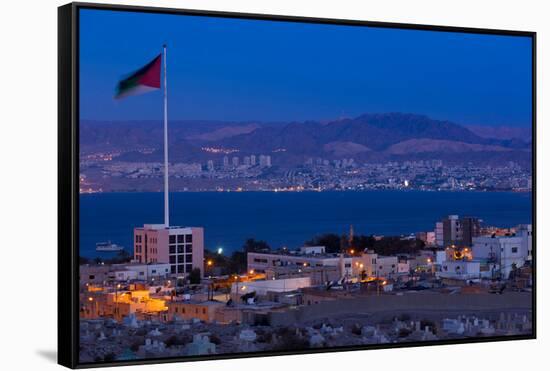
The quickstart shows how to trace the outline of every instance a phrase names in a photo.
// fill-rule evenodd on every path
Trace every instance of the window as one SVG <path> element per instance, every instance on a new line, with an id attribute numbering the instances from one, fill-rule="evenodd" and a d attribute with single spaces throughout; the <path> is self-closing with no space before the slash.
<path id="1" fill-rule="evenodd" d="M 185 258 L 187 262 L 191 262 L 192 260 L 192 254 L 187 254 L 186 253 Z"/>
<path id="2" fill-rule="evenodd" d="M 95 278 L 95 275 L 89 275 L 89 279 L 92 280 L 96 279 Z"/>
<path id="3" fill-rule="evenodd" d="M 184 263 L 184 257 L 183 255 L 179 255 L 178 254 L 177 259 L 178 264 L 180 264 Z"/>
<path id="4" fill-rule="evenodd" d="M 174 245 L 170 245 L 169 248 L 169 253 L 171 254 L 175 254 L 176 252 L 176 246 Z"/>
<path id="5" fill-rule="evenodd" d="M 184 235 L 179 235 L 178 234 L 177 239 L 178 244 L 183 243 L 184 243 Z"/>
<path id="6" fill-rule="evenodd" d="M 254 257 L 254 262 L 257 263 L 267 263 L 267 259 L 255 258 Z"/>
<path id="7" fill-rule="evenodd" d="M 169 238 L 169 243 L 171 244 L 175 244 L 176 242 L 176 236 L 174 235 L 170 235 Z"/>
<path id="8" fill-rule="evenodd" d="M 185 252 L 187 253 L 191 253 L 192 251 L 192 246 L 191 244 L 187 244 L 186 246 L 185 244 Z"/>
<path id="9" fill-rule="evenodd" d="M 175 264 L 176 262 L 176 256 L 172 255 L 173 256 L 169 256 L 169 260 L 170 264 Z"/>
<path id="10" fill-rule="evenodd" d="M 193 268 L 192 265 L 193 264 L 187 264 L 185 265 L 186 269 L 186 272 L 191 272 L 192 268 Z"/>
<path id="11" fill-rule="evenodd" d="M 518 252 L 518 248 L 516 247 L 512 247 L 511 252 L 513 253 L 517 253 Z"/>
<path id="12" fill-rule="evenodd" d="M 156 270 L 154 268 L 152 271 L 152 274 L 156 274 Z"/>
<path id="13" fill-rule="evenodd" d="M 184 251 L 184 246 L 182 245 L 178 245 L 177 250 L 178 254 L 182 254 Z"/>
<path id="14" fill-rule="evenodd" d="M 189 234 L 185 236 L 185 242 L 188 243 L 192 243 L 193 239 L 192 238 L 192 234 Z"/>
<path id="15" fill-rule="evenodd" d="M 170 269 L 171 270 L 171 274 L 176 274 L 176 266 L 174 265 L 172 265 Z"/>
<path id="16" fill-rule="evenodd" d="M 203 308 L 202 311 L 203 314 L 206 314 L 206 308 Z"/>
<path id="17" fill-rule="evenodd" d="M 178 273 L 183 273 L 184 271 L 184 266 L 183 264 L 179 264 L 178 266 L 177 264 L 178 269 Z"/>

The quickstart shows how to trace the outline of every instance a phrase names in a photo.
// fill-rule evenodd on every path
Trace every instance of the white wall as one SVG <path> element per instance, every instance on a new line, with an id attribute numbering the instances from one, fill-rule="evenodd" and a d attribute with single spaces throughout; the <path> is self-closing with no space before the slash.
<path id="1" fill-rule="evenodd" d="M 35 287 L 38 281 L 42 289 L 33 291 L 33 303 L 40 303 L 40 316 L 36 311 L 36 306 L 18 305 L 18 320 L 3 321 L 3 332 L 10 335 L 4 338 L 2 364 L 5 369 L 61 370 L 54 362 L 56 345 L 56 176 L 57 138 L 56 134 L 57 6 L 66 2 L 58 0 L 38 0 L 4 1 L 0 15 L 1 54 L 0 59 L 2 68 L 0 157 L 2 172 L 0 187 L 1 223 L 11 228 L 4 245 L 13 247 L 20 242 L 20 237 L 28 233 L 28 220 L 33 221 L 33 234 L 40 237 L 40 245 L 32 246 L 32 259 L 26 260 L 26 270 L 34 274 L 21 276 L 19 264 L 6 264 L 0 272 L 3 282 L 17 277 L 20 284 Z M 549 167 L 545 166 L 550 160 L 550 125 L 546 115 L 549 98 L 550 74 L 546 68 L 550 62 L 550 24 L 545 0 L 416 0 L 372 1 L 341 0 L 337 1 L 263 0 L 137 0 L 133 1 L 115 1 L 120 3 L 278 14 L 298 15 L 460 26 L 484 27 L 538 31 L 538 60 L 539 72 L 538 89 L 539 154 L 538 185 L 542 192 L 538 195 L 539 231 L 550 231 L 550 193 L 544 189 L 550 182 Z M 260 369 L 268 371 L 302 368 L 325 370 L 337 369 L 345 365 L 367 364 L 372 369 L 388 369 L 388 357 L 392 360 L 391 369 L 410 369 L 412 365 L 419 365 L 426 370 L 439 370 L 444 363 L 446 371 L 470 369 L 535 370 L 547 359 L 544 351 L 550 347 L 550 321 L 542 319 L 539 323 L 539 340 L 352 352 L 190 363 L 184 365 L 187 371 L 210 370 Z M 541 269 L 537 274 L 539 286 L 538 297 L 539 313 L 549 305 L 550 270 Z M 547 262 L 550 256 L 544 247 L 550 245 L 550 233 L 541 233 L 539 237 L 538 262 Z M 182 370 L 182 364 L 147 366 L 147 370 Z M 7 249 L 6 261 L 17 261 L 21 256 L 19 250 Z M 0 318 L 13 318 L 13 306 L 1 306 Z M 141 367 L 126 367 L 124 370 L 145 370 Z"/>
<path id="2" fill-rule="evenodd" d="M 292 291 L 297 289 L 311 286 L 311 277 L 299 277 L 297 278 L 293 278 L 273 280 L 256 281 L 237 283 L 233 283 L 231 292 L 233 293 L 237 292 L 241 295 L 251 292 L 256 292 L 257 295 L 266 295 L 268 291 L 277 292 L 281 292 Z"/>

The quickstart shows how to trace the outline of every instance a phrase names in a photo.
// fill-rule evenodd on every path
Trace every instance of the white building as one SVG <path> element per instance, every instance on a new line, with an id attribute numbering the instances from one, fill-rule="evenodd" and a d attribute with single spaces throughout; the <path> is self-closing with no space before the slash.
<path id="1" fill-rule="evenodd" d="M 387 278 L 389 278 L 397 273 L 397 269 L 398 259 L 396 256 L 377 256 L 377 276 Z"/>
<path id="2" fill-rule="evenodd" d="M 519 235 L 508 237 L 501 237 L 497 236 L 493 237 L 475 237 L 472 250 L 474 259 L 497 264 L 500 266 L 500 272 L 503 278 L 508 278 L 514 266 L 518 268 L 523 266 L 526 262 L 530 260 L 532 256 L 532 232 L 526 227 Z"/>
<path id="3" fill-rule="evenodd" d="M 353 256 L 346 255 L 325 253 L 324 246 L 316 246 L 314 247 L 304 247 L 299 250 L 286 253 L 264 253 L 252 252 L 247 254 L 247 266 L 249 271 L 264 272 L 271 268 L 277 267 L 302 268 L 313 267 L 317 268 L 328 267 L 335 267 L 339 269 L 341 277 L 354 278 L 360 277 L 363 273 L 370 277 L 375 275 L 376 254 L 364 254 L 360 256 Z"/>
<path id="4" fill-rule="evenodd" d="M 480 272 L 480 261 L 456 260 L 451 260 L 449 261 L 444 261 L 441 265 L 441 271 L 436 272 L 436 276 L 442 278 L 452 278 L 465 280 L 470 279 L 478 279 L 481 277 Z"/>
<path id="5" fill-rule="evenodd" d="M 271 167 L 271 156 L 269 155 L 260 155 L 259 158 L 259 163 L 260 167 Z"/>
<path id="6" fill-rule="evenodd" d="M 138 264 L 134 263 L 132 264 L 121 264 L 113 265 L 112 270 L 113 268 L 112 274 L 114 279 L 118 281 L 124 281 L 136 279 L 141 280 L 149 280 L 157 278 L 167 278 L 170 274 L 170 264 L 166 263 L 146 264 Z"/>
<path id="7" fill-rule="evenodd" d="M 300 252 L 303 254 L 325 254 L 325 246 L 304 246 L 300 248 Z"/>
<path id="8" fill-rule="evenodd" d="M 300 277 L 298 278 L 292 278 L 272 280 L 256 281 L 252 281 L 240 283 L 233 283 L 231 292 L 239 295 L 243 295 L 252 292 L 256 292 L 257 295 L 264 296 L 269 292 L 284 292 L 293 291 L 302 288 L 311 286 L 311 277 Z"/>
<path id="9" fill-rule="evenodd" d="M 522 249 L 523 251 L 527 251 L 527 256 L 526 260 L 531 262 L 532 258 L 532 225 L 530 224 L 521 224 L 523 225 L 519 225 L 516 231 L 516 236 L 523 238 L 522 239 Z"/>

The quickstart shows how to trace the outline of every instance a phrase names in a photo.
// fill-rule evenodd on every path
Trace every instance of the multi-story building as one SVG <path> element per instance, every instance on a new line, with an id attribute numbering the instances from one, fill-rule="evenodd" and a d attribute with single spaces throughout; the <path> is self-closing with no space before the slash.
<path id="1" fill-rule="evenodd" d="M 273 274 L 283 273 L 289 276 L 304 276 L 310 273 L 323 281 L 329 279 L 335 274 L 334 269 L 336 268 L 339 277 L 354 278 L 359 279 L 365 277 L 375 277 L 377 274 L 377 254 L 371 251 L 368 251 L 354 256 L 346 254 L 325 253 L 325 246 L 310 246 L 301 248 L 297 251 L 264 253 L 254 252 L 249 252 L 247 256 L 248 270 L 264 273 Z M 327 272 L 323 275 L 321 271 L 323 268 L 327 268 Z"/>
<path id="2" fill-rule="evenodd" d="M 481 221 L 477 218 L 471 217 L 465 217 L 461 218 L 457 215 L 449 215 L 441 221 L 436 223 L 435 232 L 436 245 L 444 247 L 454 245 L 459 245 L 472 246 L 473 238 L 480 236 L 481 229 L 480 224 Z"/>
<path id="3" fill-rule="evenodd" d="M 269 155 L 260 155 L 259 158 L 259 163 L 260 167 L 271 167 L 271 156 Z"/>
<path id="4" fill-rule="evenodd" d="M 474 259 L 498 265 L 500 273 L 503 278 L 508 278 L 511 271 L 515 268 L 519 268 L 523 266 L 531 259 L 532 255 L 531 251 L 533 247 L 530 245 L 531 239 L 531 235 L 527 227 L 522 234 L 514 236 L 499 237 L 495 236 L 483 237 L 474 238 L 472 251 Z"/>
<path id="5" fill-rule="evenodd" d="M 523 243 L 522 249 L 527 252 L 527 256 L 526 260 L 531 262 L 532 258 L 532 225 L 530 224 L 523 224 L 518 226 L 516 230 L 516 234 L 517 236 L 522 238 L 522 245 Z"/>
<path id="6" fill-rule="evenodd" d="M 404 261 L 400 262 L 397 256 L 378 256 L 376 263 L 376 276 L 382 278 L 394 278 L 400 275 L 405 275 L 409 273 L 409 263 Z"/>
<path id="7" fill-rule="evenodd" d="M 461 244 L 468 246 L 472 246 L 473 242 L 473 238 L 480 236 L 481 228 L 481 223 L 480 219 L 473 217 L 464 217 L 460 220 L 460 224 L 462 231 L 462 237 Z"/>
<path id="8" fill-rule="evenodd" d="M 167 227 L 162 224 L 147 224 L 142 227 L 134 228 L 134 260 L 139 263 L 170 263 L 170 274 L 185 277 L 194 269 L 198 267 L 203 275 L 204 245 L 204 230 L 200 227 Z"/>

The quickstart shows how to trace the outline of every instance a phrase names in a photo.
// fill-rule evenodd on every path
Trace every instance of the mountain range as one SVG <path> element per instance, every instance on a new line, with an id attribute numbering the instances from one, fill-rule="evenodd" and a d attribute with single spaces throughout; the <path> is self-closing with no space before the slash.
<path id="1" fill-rule="evenodd" d="M 488 165 L 497 165 L 505 161 L 513 161 L 529 167 L 531 159 L 531 134 L 529 129 L 469 127 L 446 121 L 432 119 L 423 115 L 400 113 L 369 114 L 356 117 L 323 122 L 319 121 L 266 123 L 260 122 L 184 121 L 171 121 L 169 129 L 171 161 L 205 161 L 209 159 L 220 159 L 224 154 L 205 151 L 205 147 L 239 152 L 229 155 L 272 154 L 274 165 L 287 166 L 303 163 L 306 158 L 319 157 L 328 159 L 347 158 L 368 162 L 439 159 L 454 164 L 470 162 Z M 81 149 L 83 153 L 117 150 L 125 151 L 119 158 L 125 161 L 160 161 L 162 157 L 162 123 L 154 121 L 101 122 L 82 120 L 80 127 Z M 139 151 L 143 148 L 150 148 L 150 151 Z"/>

